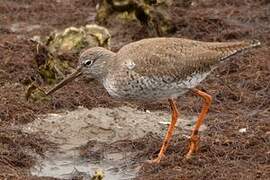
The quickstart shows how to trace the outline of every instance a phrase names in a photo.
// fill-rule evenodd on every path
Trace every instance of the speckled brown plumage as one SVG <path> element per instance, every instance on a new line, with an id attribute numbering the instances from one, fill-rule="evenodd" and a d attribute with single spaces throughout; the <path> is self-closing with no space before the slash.
<path id="1" fill-rule="evenodd" d="M 184 79 L 189 76 L 195 72 L 203 72 L 208 71 L 211 67 L 215 65 L 219 62 L 234 54 L 252 46 L 256 45 L 256 42 L 229 42 L 219 43 L 203 42 L 185 39 L 175 38 L 154 38 L 150 39 L 146 39 L 133 43 L 127 45 L 120 49 L 120 50 L 117 54 L 117 61 L 125 61 L 126 59 L 130 59 L 136 62 L 136 66 L 133 70 L 143 76 L 162 76 L 167 75 L 175 77 L 177 79 Z"/>

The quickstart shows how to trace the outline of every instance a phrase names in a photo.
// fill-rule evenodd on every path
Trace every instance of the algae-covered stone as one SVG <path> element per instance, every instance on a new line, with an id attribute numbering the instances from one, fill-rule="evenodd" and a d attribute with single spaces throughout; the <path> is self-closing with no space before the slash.
<path id="1" fill-rule="evenodd" d="M 86 25 L 84 29 L 86 33 L 86 40 L 89 37 L 93 37 L 97 38 L 95 40 L 97 41 L 93 41 L 87 40 L 87 42 L 93 42 L 92 44 L 88 43 L 91 47 L 97 46 L 101 46 L 110 49 L 110 42 L 111 36 L 109 32 L 106 28 L 100 26 L 94 25 Z M 93 43 L 96 42 L 96 44 Z"/>
<path id="2" fill-rule="evenodd" d="M 149 30 L 149 34 L 154 36 L 158 36 L 175 31 L 176 29 L 169 14 L 169 8 L 172 4 L 172 0 L 101 0 L 98 5 L 97 14 L 96 19 L 101 23 L 114 20 L 115 18 L 125 22 L 133 21 L 137 21 L 141 23 L 145 27 Z"/>
<path id="3" fill-rule="evenodd" d="M 79 52 L 84 48 L 89 47 L 87 48 L 92 47 L 98 46 L 109 47 L 110 39 L 111 38 L 109 33 L 108 30 L 103 27 L 96 25 L 87 25 L 79 28 L 71 27 L 70 27 L 60 32 L 55 32 L 50 35 L 47 39 L 46 45 L 47 45 L 50 52 L 53 53 L 57 52 L 57 54 L 75 52 L 73 53 L 77 53 Z"/>

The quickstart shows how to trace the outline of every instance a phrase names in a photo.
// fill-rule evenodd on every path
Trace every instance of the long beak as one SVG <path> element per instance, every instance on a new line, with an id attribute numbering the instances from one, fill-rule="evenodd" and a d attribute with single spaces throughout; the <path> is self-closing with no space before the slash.
<path id="1" fill-rule="evenodd" d="M 80 67 L 76 69 L 75 72 L 74 72 L 60 82 L 51 89 L 49 91 L 45 92 L 46 95 L 50 95 L 51 94 L 57 90 L 73 80 L 82 74 L 81 69 Z"/>

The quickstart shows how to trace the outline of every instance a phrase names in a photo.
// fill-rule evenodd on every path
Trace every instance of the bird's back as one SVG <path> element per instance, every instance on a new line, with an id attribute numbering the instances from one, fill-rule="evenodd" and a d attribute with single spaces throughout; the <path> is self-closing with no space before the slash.
<path id="1" fill-rule="evenodd" d="M 227 42 L 204 42 L 191 40 L 187 39 L 177 38 L 150 38 L 131 43 L 121 48 L 117 55 L 118 58 L 124 60 L 133 61 L 135 66 L 133 70 L 142 75 L 153 76 L 157 76 L 168 75 L 173 76 L 180 79 L 189 76 L 195 72 L 204 72 L 209 70 L 216 65 L 221 61 L 226 59 L 231 56 L 243 50 L 259 45 L 259 41 L 255 41 Z"/>

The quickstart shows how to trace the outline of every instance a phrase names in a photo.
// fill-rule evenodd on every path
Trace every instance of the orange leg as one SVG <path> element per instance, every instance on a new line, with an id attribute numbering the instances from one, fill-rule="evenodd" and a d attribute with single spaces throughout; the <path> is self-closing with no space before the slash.
<path id="1" fill-rule="evenodd" d="M 171 122 L 169 126 L 165 137 L 163 141 L 163 143 L 157 158 L 153 160 L 152 160 L 148 162 L 155 163 L 159 163 L 162 158 L 163 157 L 166 150 L 169 144 L 169 142 L 171 138 L 174 131 L 175 127 L 179 114 L 178 109 L 177 111 L 177 106 L 175 101 L 171 99 L 168 99 L 171 109 L 172 113 L 172 117 Z"/>
<path id="2" fill-rule="evenodd" d="M 201 112 L 199 115 L 194 128 L 191 135 L 190 139 L 190 143 L 189 150 L 186 156 L 186 158 L 190 158 L 192 154 L 196 152 L 198 149 L 199 136 L 198 135 L 199 129 L 202 124 L 203 123 L 205 118 L 207 114 L 212 101 L 212 97 L 206 93 L 201 91 L 197 89 L 192 89 L 192 90 L 195 94 L 200 96 L 203 98 L 204 102 Z"/>

